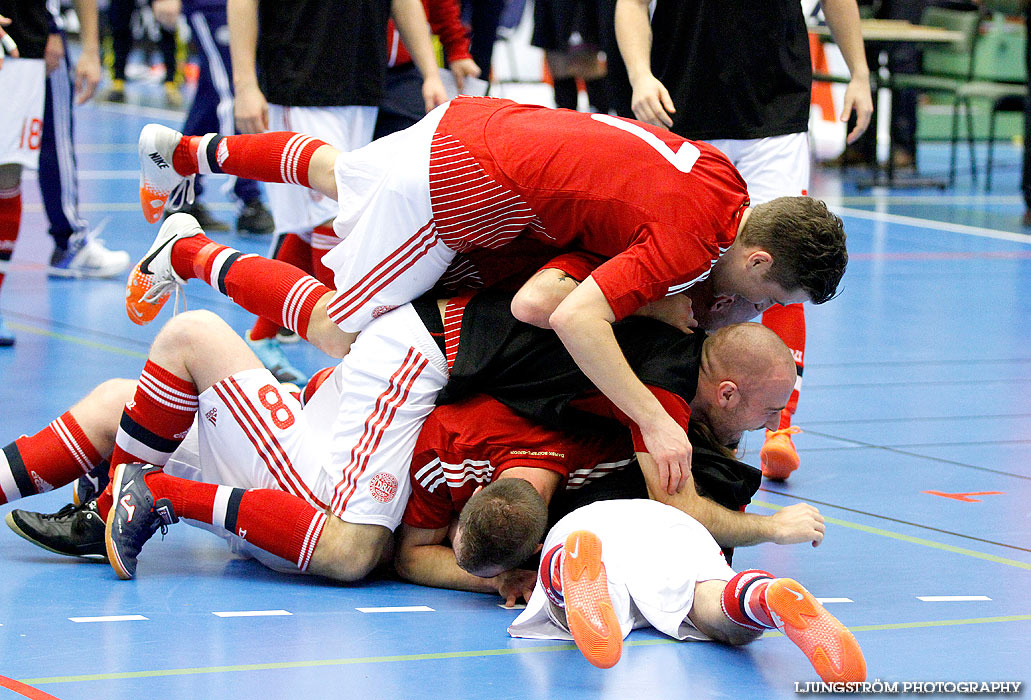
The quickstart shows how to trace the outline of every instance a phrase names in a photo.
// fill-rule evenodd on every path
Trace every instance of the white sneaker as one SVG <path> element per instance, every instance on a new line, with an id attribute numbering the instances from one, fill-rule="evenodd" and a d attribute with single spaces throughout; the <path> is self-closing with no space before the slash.
<path id="1" fill-rule="evenodd" d="M 194 175 L 183 176 L 176 172 L 173 166 L 173 154 L 183 136 L 179 131 L 157 124 L 147 124 L 141 131 L 138 144 L 138 150 L 140 161 L 140 200 L 144 215 L 149 223 L 155 223 L 160 219 L 167 203 L 173 212 L 185 204 L 192 204 L 194 200 Z"/>
<path id="2" fill-rule="evenodd" d="M 55 249 L 52 255 L 48 275 L 54 277 L 74 277 L 107 278 L 117 276 L 129 267 L 131 260 L 128 251 L 115 251 L 107 249 L 102 239 L 97 237 L 104 224 L 80 236 L 70 239 L 68 249 Z"/>
<path id="3" fill-rule="evenodd" d="M 177 213 L 168 217 L 162 225 L 154 242 L 143 259 L 136 265 L 130 274 L 126 288 L 126 308 L 129 318 L 138 325 L 145 325 L 153 320 L 168 299 L 173 288 L 178 295 L 178 288 L 186 283 L 174 270 L 171 261 L 171 250 L 176 241 L 204 233 L 195 218 L 185 213 Z"/>

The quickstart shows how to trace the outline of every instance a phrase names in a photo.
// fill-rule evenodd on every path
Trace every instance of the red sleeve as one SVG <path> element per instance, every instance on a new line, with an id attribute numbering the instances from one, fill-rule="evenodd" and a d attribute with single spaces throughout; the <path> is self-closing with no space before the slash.
<path id="1" fill-rule="evenodd" d="M 448 527 L 454 514 L 449 490 L 444 484 L 433 494 L 419 484 L 414 477 L 415 470 L 413 470 L 411 481 L 412 488 L 410 497 L 403 516 L 403 522 L 412 527 L 427 529 L 435 529 Z"/>
<path id="2" fill-rule="evenodd" d="M 431 30 L 440 40 L 448 61 L 452 62 L 457 60 L 471 58 L 469 29 L 461 22 L 459 0 L 423 0 L 424 5 Z"/>
<path id="3" fill-rule="evenodd" d="M 546 269 L 559 269 L 580 282 L 584 280 L 607 259 L 602 256 L 584 251 L 572 251 L 557 256 L 541 267 L 539 271 Z"/>
<path id="4" fill-rule="evenodd" d="M 630 428 L 634 450 L 638 452 L 646 452 L 642 434 L 637 424 L 633 422 L 605 396 L 599 392 L 595 391 L 590 394 L 572 401 L 570 405 L 574 408 L 601 416 L 617 420 Z M 689 405 L 682 397 L 667 390 L 648 385 L 649 389 L 668 413 L 687 432 L 691 411 Z"/>
<path id="5" fill-rule="evenodd" d="M 598 267 L 590 274 L 602 291 L 617 320 L 623 319 L 647 303 L 684 290 L 707 276 L 712 266 L 722 253 L 715 239 L 698 235 L 687 235 L 664 226 L 646 224 L 636 237 L 636 243 Z"/>

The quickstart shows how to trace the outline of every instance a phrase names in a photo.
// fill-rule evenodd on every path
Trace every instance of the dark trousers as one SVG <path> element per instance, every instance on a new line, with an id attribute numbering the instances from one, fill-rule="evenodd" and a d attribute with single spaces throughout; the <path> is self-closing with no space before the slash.
<path id="1" fill-rule="evenodd" d="M 1031 98 L 1026 98 L 1025 102 L 1024 115 L 1024 144 L 1022 174 L 1021 186 L 1027 210 L 1031 210 Z M 1029 84 L 1031 84 L 1031 6 L 1025 12 L 1025 20 L 1029 39 L 1025 48 L 1025 62 L 1028 73 Z"/>
<path id="2" fill-rule="evenodd" d="M 124 80 L 127 61 L 133 45 L 132 15 L 136 7 L 136 0 L 110 0 L 108 11 L 108 22 L 112 38 L 113 64 L 113 75 L 115 79 Z M 158 42 L 165 68 L 165 82 L 174 81 L 176 69 L 176 57 L 175 32 L 161 27 Z"/>

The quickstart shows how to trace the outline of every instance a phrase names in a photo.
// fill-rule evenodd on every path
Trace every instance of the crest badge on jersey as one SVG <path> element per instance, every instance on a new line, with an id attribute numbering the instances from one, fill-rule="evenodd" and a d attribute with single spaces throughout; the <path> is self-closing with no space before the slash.
<path id="1" fill-rule="evenodd" d="M 382 503 L 388 503 L 393 500 L 397 493 L 398 489 L 398 481 L 392 474 L 385 472 L 380 472 L 370 481 L 370 493 L 375 500 Z"/>

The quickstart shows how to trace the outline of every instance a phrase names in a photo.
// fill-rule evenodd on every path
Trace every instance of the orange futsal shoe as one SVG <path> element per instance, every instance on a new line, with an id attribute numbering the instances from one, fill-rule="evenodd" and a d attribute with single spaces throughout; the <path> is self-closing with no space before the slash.
<path id="1" fill-rule="evenodd" d="M 186 204 L 193 204 L 195 175 L 183 176 L 176 172 L 172 164 L 173 154 L 183 135 L 171 128 L 156 124 L 147 124 L 141 131 L 138 144 L 138 151 L 140 162 L 139 190 L 141 207 L 148 223 L 155 223 L 161 218 L 170 197 L 174 201 L 167 207 L 174 211 Z"/>
<path id="2" fill-rule="evenodd" d="M 570 534 L 565 541 L 562 565 L 562 589 L 568 626 L 578 648 L 590 663 L 600 668 L 610 668 L 618 662 L 622 649 L 622 633 L 619 621 L 614 611 L 608 590 L 606 570 L 601 557 L 602 544 L 597 535 L 588 531 L 577 531 Z"/>
<path id="3" fill-rule="evenodd" d="M 178 294 L 178 288 L 186 282 L 175 272 L 171 262 L 171 249 L 178 240 L 198 235 L 203 235 L 203 231 L 193 216 L 183 213 L 177 213 L 168 217 L 160 228 L 156 238 L 146 255 L 133 269 L 128 280 L 126 290 L 126 310 L 130 320 L 139 325 L 145 325 L 153 320 L 167 301 L 173 288 Z"/>
<path id="4" fill-rule="evenodd" d="M 799 467 L 800 458 L 791 439 L 791 435 L 803 432 L 797 425 L 774 431 L 767 430 L 765 442 L 760 452 L 761 471 L 765 477 L 775 480 L 784 480 Z"/>
<path id="5" fill-rule="evenodd" d="M 769 583 L 765 593 L 767 605 L 775 620 L 785 633 L 806 655 L 821 678 L 825 682 L 851 682 L 864 681 L 866 677 L 865 659 L 857 641 L 851 632 L 835 618 L 799 583 L 790 578 L 778 578 Z"/>

